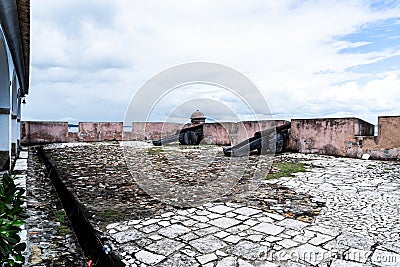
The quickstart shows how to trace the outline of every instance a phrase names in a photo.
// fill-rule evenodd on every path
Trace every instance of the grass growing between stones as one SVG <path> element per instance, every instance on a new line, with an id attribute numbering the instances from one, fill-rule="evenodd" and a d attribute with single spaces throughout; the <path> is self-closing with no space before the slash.
<path id="1" fill-rule="evenodd" d="M 58 210 L 54 212 L 54 214 L 58 222 L 60 222 L 61 225 L 57 227 L 57 231 L 58 235 L 63 236 L 65 236 L 69 234 L 72 234 L 72 230 L 70 228 L 67 224 L 67 216 L 64 210 Z"/>
<path id="2" fill-rule="evenodd" d="M 57 230 L 58 235 L 63 236 L 69 235 L 72 234 L 72 231 L 68 226 L 62 225 L 58 227 Z"/>
<path id="3" fill-rule="evenodd" d="M 150 155 L 157 155 L 161 154 L 165 152 L 163 148 L 157 147 L 153 148 L 151 148 L 147 149 L 147 153 Z"/>
<path id="4" fill-rule="evenodd" d="M 268 179 L 276 179 L 282 177 L 294 177 L 293 173 L 302 172 L 306 172 L 305 165 L 304 163 L 303 163 L 282 162 L 280 163 L 273 164 L 270 173 L 265 177 Z"/>
<path id="5" fill-rule="evenodd" d="M 108 223 L 122 220 L 125 218 L 125 214 L 119 211 L 115 210 L 111 208 L 109 208 L 101 212 L 100 217 L 104 219 L 104 221 Z"/>
<path id="6" fill-rule="evenodd" d="M 64 211 L 65 210 L 58 210 L 54 212 L 57 219 L 60 223 L 65 223 L 66 215 Z"/>

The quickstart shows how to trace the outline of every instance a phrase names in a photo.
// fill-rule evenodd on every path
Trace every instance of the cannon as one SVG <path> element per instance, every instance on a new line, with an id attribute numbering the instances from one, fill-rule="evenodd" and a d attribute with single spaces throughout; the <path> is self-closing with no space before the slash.
<path id="1" fill-rule="evenodd" d="M 203 138 L 203 125 L 201 124 L 202 125 L 198 125 L 186 128 L 180 130 L 178 134 L 172 135 L 153 141 L 153 145 L 158 146 L 164 145 L 170 143 L 180 141 L 178 142 L 182 145 L 198 145 L 201 141 Z"/>
<path id="2" fill-rule="evenodd" d="M 255 132 L 254 136 L 234 146 L 230 147 L 223 148 L 223 151 L 226 156 L 241 156 L 249 154 L 256 149 L 258 154 L 271 153 L 280 153 L 283 149 L 284 141 L 288 139 L 290 126 L 290 123 L 286 123 L 286 124 L 275 127 L 270 128 L 266 130 Z"/>

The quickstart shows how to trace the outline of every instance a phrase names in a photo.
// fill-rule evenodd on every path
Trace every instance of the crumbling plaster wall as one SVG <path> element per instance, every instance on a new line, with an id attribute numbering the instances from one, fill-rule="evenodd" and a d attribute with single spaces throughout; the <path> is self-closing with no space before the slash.
<path id="1" fill-rule="evenodd" d="M 122 141 L 123 123 L 121 122 L 79 122 L 78 127 L 78 136 L 77 134 L 78 141 Z"/>
<path id="2" fill-rule="evenodd" d="M 123 126 L 122 122 L 80 122 L 78 127 L 79 129 L 78 133 L 74 133 L 68 132 L 68 122 L 57 122 L 35 121 L 24 121 L 21 125 L 21 143 L 24 145 L 32 145 L 50 143 L 58 143 L 86 141 L 101 141 L 122 140 L 122 136 Z"/>
<path id="3" fill-rule="evenodd" d="M 203 129 L 204 137 L 204 141 L 209 144 L 224 145 L 235 145 L 241 142 L 254 136 L 254 133 L 260 131 L 264 130 L 284 124 L 290 122 L 283 120 L 263 120 L 261 121 L 254 121 L 232 122 L 208 123 L 205 124 Z"/>
<path id="4" fill-rule="evenodd" d="M 358 145 L 355 136 L 360 135 L 373 135 L 374 127 L 372 124 L 356 118 L 323 118 L 321 119 L 293 119 L 291 122 L 291 126 L 289 144 L 291 150 L 303 153 L 312 153 L 329 155 L 344 156 L 348 155 L 348 149 Z"/>
<path id="5" fill-rule="evenodd" d="M 383 116 L 378 118 L 378 136 L 374 136 L 374 125 L 357 118 L 297 119 L 291 121 L 290 137 L 286 148 L 292 151 L 304 153 L 314 153 L 339 156 L 356 157 L 360 158 L 365 153 L 370 154 L 372 159 L 400 159 L 400 116 Z M 80 122 L 78 133 L 68 132 L 68 122 L 56 122 L 24 121 L 21 125 L 21 144 L 26 145 L 31 145 L 47 143 L 64 142 L 91 141 L 126 140 L 156 140 L 160 138 L 179 133 L 181 129 L 193 126 L 192 124 L 187 124 L 156 122 L 133 122 L 131 132 L 123 132 L 123 122 Z M 203 127 L 204 138 L 203 143 L 221 145 L 234 145 L 253 136 L 255 132 L 267 129 L 273 126 L 278 126 L 289 122 L 282 120 L 268 120 L 257 122 L 252 121 L 236 122 L 206 123 Z"/>
<path id="6" fill-rule="evenodd" d="M 51 122 L 45 121 L 47 122 L 39 121 L 23 121 L 21 124 L 21 145 L 32 145 L 48 143 L 64 142 L 68 142 L 68 122 Z"/>
<path id="7" fill-rule="evenodd" d="M 356 155 L 361 158 L 362 154 L 369 154 L 372 159 L 400 159 L 400 116 L 382 116 L 378 118 L 378 136 L 358 136 L 357 139 L 359 146 L 358 148 L 354 148 L 348 151 Z"/>
<path id="8" fill-rule="evenodd" d="M 167 122 L 132 122 L 132 130 L 130 135 L 126 134 L 126 138 L 128 138 L 123 140 L 155 140 L 160 139 L 167 136 L 179 133 L 179 132 L 184 126 L 184 124 Z"/>

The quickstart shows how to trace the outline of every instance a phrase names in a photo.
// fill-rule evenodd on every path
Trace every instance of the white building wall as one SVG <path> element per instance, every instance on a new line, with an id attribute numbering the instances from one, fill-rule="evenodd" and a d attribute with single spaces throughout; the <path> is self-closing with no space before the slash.
<path id="1" fill-rule="evenodd" d="M 11 104 L 10 85 L 9 64 L 7 48 L 5 39 L 2 31 L 0 31 L 0 151 L 8 151 L 10 148 L 10 126 L 11 110 L 10 112 Z"/>
<path id="2" fill-rule="evenodd" d="M 17 145 L 19 149 L 21 138 L 21 113 L 22 103 L 21 97 L 18 97 L 17 115 Z M 18 87 L 19 89 L 19 86 Z"/>
<path id="3" fill-rule="evenodd" d="M 17 127 L 18 127 L 17 123 L 18 111 L 18 86 L 17 79 L 15 71 L 13 73 L 11 85 L 11 139 L 12 147 L 13 151 L 12 152 L 13 155 L 17 155 L 18 151 L 17 141 L 18 139 L 18 135 L 17 137 L 18 132 Z"/>
<path id="4" fill-rule="evenodd" d="M 19 87 L 18 80 L 14 74 L 15 70 L 10 51 L 9 51 L 3 31 L 0 26 L 0 168 L 1 170 L 6 160 L 11 158 L 11 154 L 15 154 L 16 150 L 11 152 L 12 144 L 13 143 L 17 144 L 19 136 L 20 129 L 18 129 L 18 105 L 19 101 L 18 96 L 18 89 Z M 17 149 L 17 145 L 13 146 Z"/>
<path id="5" fill-rule="evenodd" d="M 10 118 L 2 114 L 0 114 L 0 151 L 9 151 L 11 148 L 11 144 L 9 141 L 10 137 L 9 130 Z"/>

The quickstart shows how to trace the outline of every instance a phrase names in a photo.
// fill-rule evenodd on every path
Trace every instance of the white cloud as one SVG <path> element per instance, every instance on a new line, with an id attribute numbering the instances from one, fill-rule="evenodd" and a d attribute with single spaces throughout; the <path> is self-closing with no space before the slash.
<path id="1" fill-rule="evenodd" d="M 378 115 L 400 112 L 395 103 L 400 94 L 394 88 L 398 88 L 399 76 L 395 73 L 354 73 L 348 70 L 352 67 L 374 63 L 400 54 L 400 47 L 395 47 L 364 53 L 339 53 L 342 49 L 362 47 L 371 43 L 363 40 L 344 41 L 339 38 L 358 31 L 379 21 L 399 17 L 400 11 L 399 7 L 376 10 L 370 8 L 367 1 L 255 1 L 130 1 L 126 0 L 108 1 L 70 1 L 34 0 L 32 4 L 32 47 L 31 92 L 24 114 L 24 118 L 45 119 L 74 118 L 78 120 L 122 120 L 126 106 L 134 93 L 147 79 L 166 68 L 187 62 L 204 61 L 219 63 L 232 67 L 244 73 L 257 85 L 269 102 L 273 113 L 278 114 L 280 118 L 301 117 L 316 117 L 345 114 L 373 119 Z M 368 77 L 367 84 L 359 82 Z M 172 110 L 164 110 L 167 115 Z"/>

